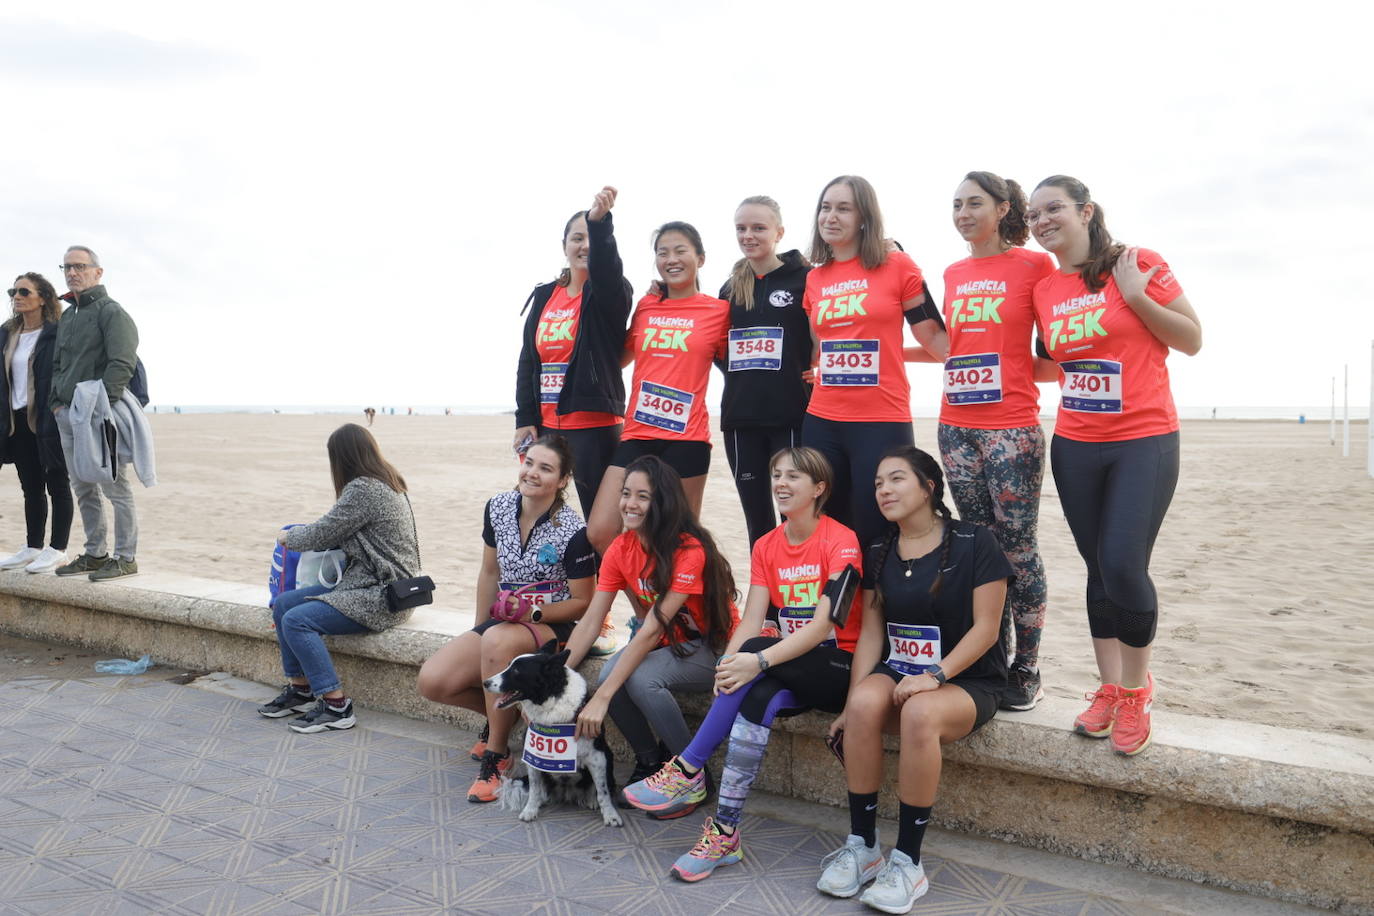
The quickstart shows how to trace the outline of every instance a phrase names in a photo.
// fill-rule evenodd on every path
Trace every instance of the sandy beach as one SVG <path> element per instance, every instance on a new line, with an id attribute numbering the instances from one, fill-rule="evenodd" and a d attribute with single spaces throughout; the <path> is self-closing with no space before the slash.
<path id="1" fill-rule="evenodd" d="M 1181 482 L 1155 550 L 1152 568 L 1162 607 L 1154 664 L 1160 709 L 1374 737 L 1374 718 L 1359 712 L 1374 688 L 1374 612 L 1374 481 L 1365 472 L 1365 425 L 1352 427 L 1352 457 L 1329 445 L 1326 423 L 1184 421 Z M 253 584 L 265 584 L 274 532 L 283 523 L 313 521 L 334 499 L 323 442 L 331 430 L 350 418 L 325 415 L 161 414 L 150 417 L 156 437 L 160 486 L 136 492 L 141 527 L 139 567 Z M 373 429 L 385 452 L 407 478 L 415 505 L 425 569 L 439 585 L 438 605 L 459 624 L 471 617 L 484 501 L 514 483 L 510 416 L 397 416 L 379 416 Z M 1083 606 L 1084 575 L 1047 472 L 1041 511 L 1041 545 L 1051 595 L 1040 663 L 1047 693 L 1072 698 L 1096 685 Z M 723 450 L 717 443 L 702 514 L 743 582 L 747 582 L 747 537 Z M 0 470 L 0 548 L 7 554 L 24 543 L 22 499 L 12 465 Z M 934 450 L 935 421 L 916 422 L 917 445 Z M 83 536 L 78 513 L 70 552 L 79 553 Z"/>

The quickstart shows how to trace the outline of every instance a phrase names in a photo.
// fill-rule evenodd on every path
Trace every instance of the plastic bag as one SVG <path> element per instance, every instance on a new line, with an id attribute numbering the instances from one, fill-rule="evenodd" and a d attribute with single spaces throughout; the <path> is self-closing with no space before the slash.
<path id="1" fill-rule="evenodd" d="M 341 582 L 347 563 L 347 557 L 342 549 L 335 548 L 327 551 L 301 551 L 295 577 L 295 589 L 314 586 L 323 586 L 328 589 L 336 588 Z"/>
<path id="2" fill-rule="evenodd" d="M 116 659 L 102 660 L 95 663 L 95 671 L 102 673 L 133 675 L 145 673 L 151 664 L 150 654 L 146 654 L 136 661 L 125 659 Z"/>

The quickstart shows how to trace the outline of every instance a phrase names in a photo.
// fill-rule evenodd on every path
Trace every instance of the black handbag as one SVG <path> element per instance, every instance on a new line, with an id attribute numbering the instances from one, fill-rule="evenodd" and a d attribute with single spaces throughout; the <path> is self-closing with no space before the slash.
<path id="1" fill-rule="evenodd" d="M 433 603 L 435 584 L 431 577 L 422 575 L 393 581 L 385 586 L 384 591 L 389 611 L 394 613 Z M 413 510 L 407 493 L 404 495 L 412 514 L 412 525 L 416 543 L 417 559 L 419 556 L 418 535 Z"/>

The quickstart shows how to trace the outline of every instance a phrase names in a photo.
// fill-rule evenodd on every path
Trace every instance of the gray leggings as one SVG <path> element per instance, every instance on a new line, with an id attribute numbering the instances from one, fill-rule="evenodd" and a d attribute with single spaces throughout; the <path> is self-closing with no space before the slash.
<path id="1" fill-rule="evenodd" d="M 715 660 L 700 638 L 680 644 L 691 652 L 683 658 L 676 657 L 670 647 L 656 648 L 646 656 L 611 699 L 608 710 L 611 718 L 631 746 L 640 761 L 657 760 L 657 740 L 661 740 L 672 754 L 680 753 L 691 740 L 691 733 L 671 691 L 709 691 L 713 685 Z M 609 659 L 601 671 L 600 681 L 604 683 L 623 655 L 623 649 Z"/>

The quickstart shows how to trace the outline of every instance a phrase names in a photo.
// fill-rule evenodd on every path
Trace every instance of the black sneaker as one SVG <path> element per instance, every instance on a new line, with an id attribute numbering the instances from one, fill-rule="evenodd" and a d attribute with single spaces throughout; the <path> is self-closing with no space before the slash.
<path id="1" fill-rule="evenodd" d="M 302 692 L 293 684 L 288 683 L 283 689 L 280 695 L 270 702 L 257 708 L 261 716 L 272 718 L 280 718 L 295 713 L 305 713 L 315 705 L 315 698 L 307 692 Z"/>
<path id="2" fill-rule="evenodd" d="M 1015 663 L 1009 673 L 1007 685 L 1003 692 L 1000 704 L 1001 710 L 1026 711 L 1033 709 L 1043 697 L 1044 693 L 1039 672 L 1031 669 L 1022 663 Z"/>
<path id="3" fill-rule="evenodd" d="M 356 723 L 351 700 L 347 700 L 344 707 L 337 709 L 331 707 L 325 699 L 320 698 L 311 710 L 290 723 L 288 727 L 295 732 L 307 734 L 320 732 L 329 729 L 341 730 L 353 727 Z"/>

